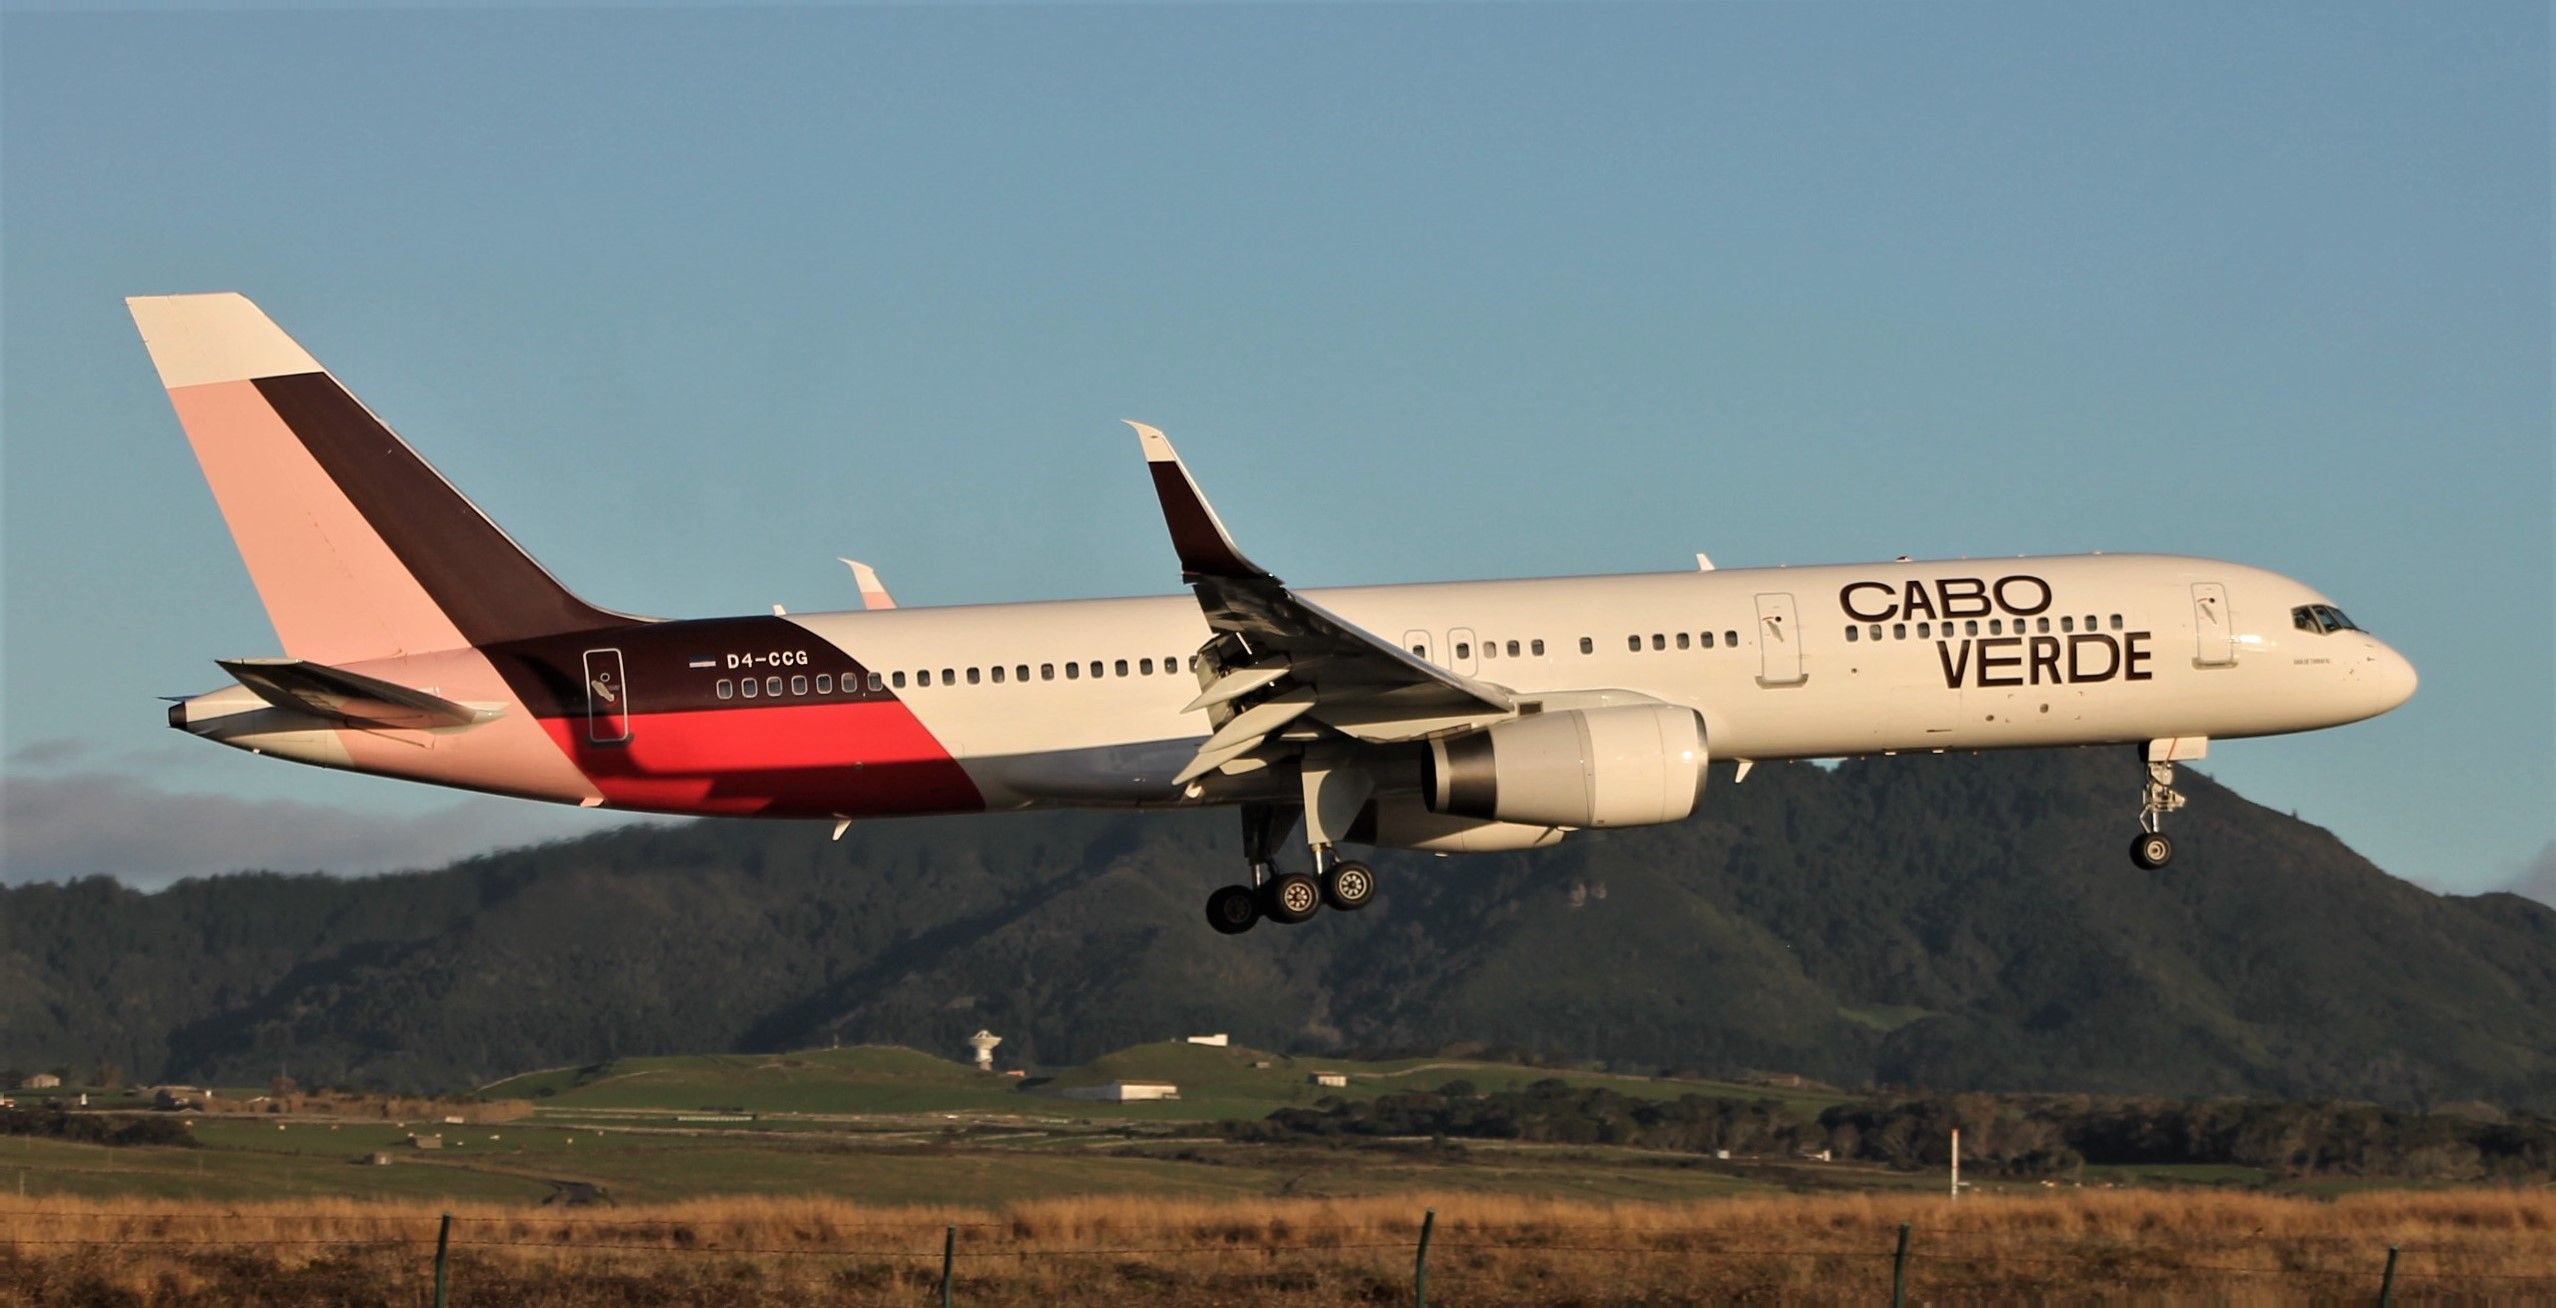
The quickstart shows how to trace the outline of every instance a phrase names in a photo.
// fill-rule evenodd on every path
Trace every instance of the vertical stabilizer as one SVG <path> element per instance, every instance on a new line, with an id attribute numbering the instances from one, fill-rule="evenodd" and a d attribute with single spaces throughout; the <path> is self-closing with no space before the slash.
<path id="1" fill-rule="evenodd" d="M 127 303 L 287 654 L 318 663 L 347 663 L 634 623 L 638 620 L 593 608 L 566 590 L 412 451 L 246 297 L 215 294 L 130 298 Z"/>

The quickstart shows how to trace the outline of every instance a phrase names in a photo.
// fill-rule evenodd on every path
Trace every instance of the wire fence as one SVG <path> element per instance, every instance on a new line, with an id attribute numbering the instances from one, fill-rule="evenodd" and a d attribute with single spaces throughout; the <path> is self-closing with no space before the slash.
<path id="1" fill-rule="evenodd" d="M 2192 1293 L 2284 1291 L 2322 1301 L 2391 1303 L 2401 1296 L 2556 1300 L 2556 1238 L 2380 1243 L 2315 1233 L 2191 1235 L 1964 1229 L 1908 1223 L 1775 1234 L 1650 1225 L 1454 1223 L 1442 1239 L 1434 1208 L 1405 1223 L 1309 1224 L 1278 1221 L 1070 1238 L 1021 1221 L 833 1222 L 747 1234 L 677 1217 L 407 1216 L 339 1212 L 127 1215 L 65 1210 L 0 1211 L 0 1300 L 65 1301 L 452 1304 L 666 1302 L 1009 1304 L 1117 1300 L 1139 1292 L 1155 1302 L 1302 1301 L 1521 1303 L 1580 1297 L 1598 1280 L 1638 1303 L 1754 1293 L 1903 1304 L 1912 1296 L 2026 1297 L 2073 1288 Z"/>

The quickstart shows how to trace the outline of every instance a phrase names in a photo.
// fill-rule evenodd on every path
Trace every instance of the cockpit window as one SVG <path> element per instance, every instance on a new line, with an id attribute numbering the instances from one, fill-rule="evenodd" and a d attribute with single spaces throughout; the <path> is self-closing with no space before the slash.
<path id="1" fill-rule="evenodd" d="M 2294 624 L 2298 629 L 2322 634 L 2359 629 L 2342 611 L 2331 605 L 2317 604 L 2296 607 L 2293 611 Z"/>

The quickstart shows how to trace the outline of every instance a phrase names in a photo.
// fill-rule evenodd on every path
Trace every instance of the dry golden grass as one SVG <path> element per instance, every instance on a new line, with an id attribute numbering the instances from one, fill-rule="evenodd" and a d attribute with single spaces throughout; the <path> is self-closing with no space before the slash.
<path id="1" fill-rule="evenodd" d="M 1899 1224 L 1911 1225 L 1911 1301 L 2023 1301 L 2055 1296 L 2257 1302 L 2374 1297 L 2390 1245 L 2400 1246 L 2399 1300 L 2556 1301 L 2556 1190 L 2364 1193 L 2330 1201 L 2242 1193 L 2135 1191 L 1943 1198 L 1861 1194 L 1628 1205 L 1457 1195 L 1321 1200 L 1209 1201 L 1077 1197 L 993 1210 L 861 1207 L 833 1201 L 742 1198 L 628 1209 L 454 1209 L 452 1280 L 456 1305 L 913 1303 L 934 1301 L 945 1228 L 958 1226 L 957 1300 L 992 1305 L 1140 1301 L 1175 1305 L 1408 1303 L 1422 1210 L 1438 1210 L 1429 1263 L 1433 1302 L 1453 1304 L 1762 1302 L 1872 1302 L 1888 1294 Z M 426 1207 L 303 1202 L 212 1208 L 161 1201 L 0 1200 L 0 1301 L 94 1304 L 417 1304 L 428 1292 L 440 1214 Z"/>

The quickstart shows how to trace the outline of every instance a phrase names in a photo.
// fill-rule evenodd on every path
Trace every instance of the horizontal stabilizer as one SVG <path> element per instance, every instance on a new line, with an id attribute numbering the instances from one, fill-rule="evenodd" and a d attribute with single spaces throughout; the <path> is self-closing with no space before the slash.
<path id="1" fill-rule="evenodd" d="M 217 661 L 222 668 L 256 695 L 277 707 L 339 721 L 358 728 L 415 730 L 470 726 L 496 717 L 501 710 L 476 708 L 426 692 L 316 662 L 289 658 L 247 658 Z"/>

